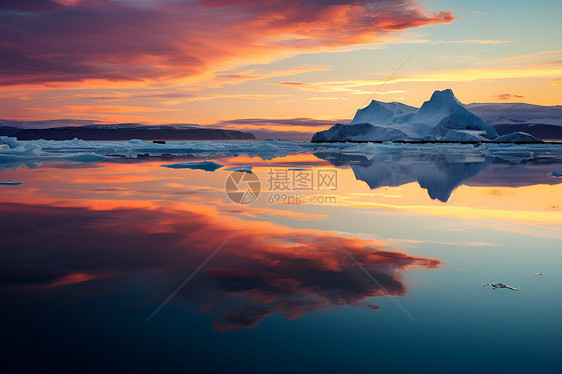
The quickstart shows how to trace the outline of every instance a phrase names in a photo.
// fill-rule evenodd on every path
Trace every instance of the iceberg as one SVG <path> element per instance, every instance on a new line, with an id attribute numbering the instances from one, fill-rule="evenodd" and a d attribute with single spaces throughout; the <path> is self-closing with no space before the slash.
<path id="1" fill-rule="evenodd" d="M 371 141 L 385 142 L 390 141 L 419 142 L 465 142 L 469 143 L 490 142 L 543 142 L 539 139 L 526 133 L 513 133 L 498 138 L 498 134 L 494 127 L 488 124 L 464 107 L 458 100 L 451 89 L 440 91 L 435 91 L 430 99 L 424 103 L 419 109 L 396 102 L 386 103 L 373 100 L 367 107 L 358 110 L 352 121 L 348 124 L 336 124 L 327 130 L 317 132 L 312 138 L 312 142 Z"/>
<path id="2" fill-rule="evenodd" d="M 312 137 L 312 142 L 348 141 L 349 140 L 362 140 L 366 141 L 370 139 L 380 141 L 384 141 L 405 140 L 409 139 L 406 133 L 398 129 L 387 127 L 373 125 L 366 123 L 345 125 L 338 123 L 327 130 L 318 132 Z"/>

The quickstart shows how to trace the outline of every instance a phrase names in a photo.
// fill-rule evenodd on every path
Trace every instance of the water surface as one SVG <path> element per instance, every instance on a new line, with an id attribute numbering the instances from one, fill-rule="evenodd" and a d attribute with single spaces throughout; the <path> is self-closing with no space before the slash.
<path id="1" fill-rule="evenodd" d="M 562 343 L 561 298 L 562 198 L 562 162 L 558 152 L 517 150 L 509 147 L 483 153 L 434 148 L 384 145 L 367 150 L 331 147 L 262 158 L 247 152 L 181 156 L 121 158 L 89 163 L 41 162 L 22 166 L 13 162 L 0 173 L 0 180 L 24 182 L 20 185 L 0 185 L 1 242 L 0 291 L 2 298 L 2 364 L 8 372 L 346 372 L 364 371 L 390 373 L 559 372 L 562 366 L 557 352 Z M 234 176 L 241 186 L 250 175 L 262 183 L 258 199 L 250 204 L 233 203 L 224 189 L 227 179 Z M 224 166 L 215 171 L 165 168 L 164 164 L 210 160 Z M 499 281 L 515 287 L 521 291 L 482 287 Z M 252 174 L 224 170 L 252 165 Z"/>

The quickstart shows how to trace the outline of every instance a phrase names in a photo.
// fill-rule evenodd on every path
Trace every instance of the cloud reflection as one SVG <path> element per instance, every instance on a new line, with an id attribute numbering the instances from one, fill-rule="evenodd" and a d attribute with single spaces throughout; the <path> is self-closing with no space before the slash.
<path id="1" fill-rule="evenodd" d="M 183 280 L 237 227 L 237 219 L 191 210 L 175 210 L 131 208 L 103 209 L 5 203 L 0 205 L 1 217 L 10 217 L 0 228 L 5 250 L 2 255 L 0 274 L 0 291 L 33 290 L 56 293 L 64 287 L 78 287 L 75 291 L 80 293 L 80 284 L 104 278 L 105 292 L 112 292 L 123 278 L 111 275 L 131 275 L 140 271 L 155 270 L 170 281 L 161 289 L 154 285 L 148 292 L 151 306 L 158 304 L 170 289 Z M 330 235 L 317 230 L 294 229 L 265 222 L 247 222 L 244 230 L 237 232 L 219 254 L 179 295 L 204 312 L 213 315 L 213 328 L 223 331 L 254 326 L 267 316 L 277 312 L 290 319 L 335 306 L 351 305 L 378 309 L 366 299 L 385 296 L 382 290 L 366 278 L 341 250 L 335 247 Z M 414 269 L 435 269 L 441 264 L 439 259 L 425 258 L 389 250 L 384 242 L 339 236 L 336 238 L 386 289 L 390 295 L 399 296 L 408 293 L 400 272 Z"/>

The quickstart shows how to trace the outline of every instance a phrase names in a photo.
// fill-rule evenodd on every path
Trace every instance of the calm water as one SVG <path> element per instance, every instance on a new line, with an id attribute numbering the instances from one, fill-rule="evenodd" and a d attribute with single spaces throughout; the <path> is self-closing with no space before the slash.
<path id="1" fill-rule="evenodd" d="M 2 372 L 136 372 L 257 372 L 498 373 L 561 373 L 562 324 L 560 320 L 562 272 L 562 182 L 562 159 L 548 152 L 521 161 L 499 156 L 474 156 L 436 151 L 420 152 L 408 149 L 390 154 L 324 150 L 264 160 L 246 155 L 200 159 L 152 157 L 77 164 L 49 163 L 0 171 L 0 180 L 22 181 L 22 185 L 0 185 L 1 252 L 0 269 Z M 165 168 L 164 164 L 208 160 L 225 166 L 215 171 Z M 261 186 L 257 201 L 240 205 L 229 198 L 253 200 L 257 179 Z M 225 171 L 225 167 L 253 166 L 253 174 Z M 483 288 L 482 284 L 499 282 L 521 290 Z M 241 189 L 242 194 L 225 194 L 228 179 Z"/>

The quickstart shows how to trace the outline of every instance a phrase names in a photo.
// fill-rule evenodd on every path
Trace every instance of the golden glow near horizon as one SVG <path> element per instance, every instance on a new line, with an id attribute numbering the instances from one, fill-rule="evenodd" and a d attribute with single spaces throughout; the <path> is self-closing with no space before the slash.
<path id="1" fill-rule="evenodd" d="M 228 172 L 221 169 L 212 173 L 199 170 L 178 170 L 161 167 L 162 161 L 131 163 L 105 163 L 93 164 L 91 168 L 58 168 L 57 164 L 45 165 L 46 173 L 38 173 L 32 169 L 3 170 L 3 178 L 21 180 L 25 183 L 14 190 L 4 189 L 2 202 L 57 205 L 55 206 L 83 206 L 92 209 L 137 208 L 157 209 L 164 207 L 172 209 L 199 209 L 227 215 L 242 215 L 255 218 L 261 215 L 284 217 L 308 220 L 311 216 L 321 220 L 327 216 L 313 209 L 323 204 L 304 204 L 268 203 L 267 197 L 277 192 L 268 189 L 268 178 L 272 168 L 288 169 L 292 164 L 309 165 L 309 170 L 336 170 L 332 165 L 311 155 L 307 154 L 282 157 L 267 161 L 246 156 L 216 159 L 225 167 L 232 166 L 251 165 L 262 182 L 262 197 L 254 204 L 243 206 L 230 202 L 225 193 L 224 185 Z M 520 230 L 532 235 L 560 237 L 562 217 L 562 184 L 538 184 L 518 187 L 462 185 L 455 189 L 446 203 L 430 198 L 426 189 L 420 187 L 416 181 L 396 186 L 385 186 L 370 190 L 365 182 L 356 179 L 351 168 L 337 169 L 337 188 L 308 191 L 276 191 L 287 195 L 335 197 L 327 205 L 344 209 L 361 209 L 366 212 L 398 211 L 415 215 L 431 217 L 446 217 L 484 222 L 501 230 Z"/>

